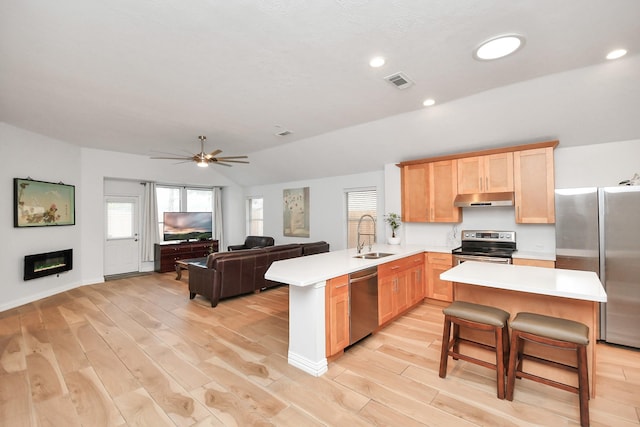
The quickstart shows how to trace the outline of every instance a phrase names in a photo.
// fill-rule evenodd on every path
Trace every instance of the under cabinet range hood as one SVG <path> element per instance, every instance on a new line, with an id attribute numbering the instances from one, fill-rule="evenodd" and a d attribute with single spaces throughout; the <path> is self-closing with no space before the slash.
<path id="1" fill-rule="evenodd" d="M 514 206 L 514 192 L 496 192 L 494 193 L 485 193 L 463 194 L 457 195 L 454 201 L 454 207 L 481 207 L 504 206 Z"/>

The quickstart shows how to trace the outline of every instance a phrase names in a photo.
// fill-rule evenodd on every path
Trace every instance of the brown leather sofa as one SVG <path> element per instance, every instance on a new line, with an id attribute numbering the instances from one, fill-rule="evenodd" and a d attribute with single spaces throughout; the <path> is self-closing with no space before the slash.
<path id="1" fill-rule="evenodd" d="M 190 300 L 197 294 L 201 295 L 210 300 L 212 307 L 216 307 L 220 299 L 256 292 L 276 286 L 281 285 L 281 283 L 264 279 L 265 273 L 274 261 L 315 254 L 329 251 L 329 243 L 323 242 L 289 244 L 272 246 L 263 248 L 240 250 L 210 254 L 207 259 L 206 267 L 195 265 L 189 265 L 189 284 Z"/>

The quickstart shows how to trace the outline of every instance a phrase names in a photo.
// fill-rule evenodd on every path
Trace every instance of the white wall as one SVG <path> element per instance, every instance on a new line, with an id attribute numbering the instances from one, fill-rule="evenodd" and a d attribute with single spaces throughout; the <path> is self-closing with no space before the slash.
<path id="1" fill-rule="evenodd" d="M 61 182 L 76 186 L 76 200 L 83 187 L 78 166 L 81 160 L 81 153 L 78 147 L 0 123 L 0 196 L 3 201 L 0 211 L 0 235 L 2 235 L 2 256 L 0 256 L 0 270 L 3 278 L 0 284 L 0 311 L 75 287 L 82 283 L 81 268 L 82 251 L 81 242 L 83 219 L 80 209 L 76 205 L 76 225 L 26 228 L 14 228 L 13 178 L 30 178 L 37 180 L 52 182 Z M 60 250 L 73 248 L 74 266 L 72 271 L 23 282 L 24 255 Z"/>
<path id="2" fill-rule="evenodd" d="M 640 139 L 633 140 L 577 147 L 559 147 L 555 151 L 556 172 L 555 176 L 556 188 L 591 187 L 599 187 L 616 186 L 622 181 L 630 178 L 636 173 L 640 174 Z"/>
<path id="3" fill-rule="evenodd" d="M 303 242 L 326 241 L 330 244 L 331 250 L 346 249 L 346 204 L 345 191 L 350 190 L 368 188 L 376 188 L 378 195 L 378 217 L 381 218 L 384 213 L 385 188 L 383 171 L 366 173 L 269 185 L 248 187 L 245 192 L 245 197 L 264 197 L 264 235 L 275 237 L 276 244 Z M 283 189 L 309 187 L 310 205 L 310 238 L 288 237 L 283 235 Z M 378 221 L 376 233 L 380 236 L 385 236 L 384 225 L 383 221 Z"/>

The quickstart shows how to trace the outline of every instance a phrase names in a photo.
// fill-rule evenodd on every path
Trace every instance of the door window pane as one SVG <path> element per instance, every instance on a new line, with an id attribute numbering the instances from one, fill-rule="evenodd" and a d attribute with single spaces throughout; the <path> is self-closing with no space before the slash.
<path id="1" fill-rule="evenodd" d="M 127 202 L 119 202 L 107 201 L 107 239 L 117 239 L 134 238 L 134 207 L 133 203 Z"/>

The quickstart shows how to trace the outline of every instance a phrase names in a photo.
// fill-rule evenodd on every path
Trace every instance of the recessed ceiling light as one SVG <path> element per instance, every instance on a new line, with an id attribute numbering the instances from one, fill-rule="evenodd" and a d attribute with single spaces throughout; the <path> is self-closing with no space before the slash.
<path id="1" fill-rule="evenodd" d="M 473 56 L 479 60 L 491 60 L 498 59 L 513 53 L 524 46 L 525 40 L 523 36 L 516 34 L 508 34 L 495 37 L 485 41 L 474 51 Z"/>
<path id="2" fill-rule="evenodd" d="M 617 49 L 612 51 L 607 54 L 606 59 L 611 60 L 620 58 L 627 54 L 627 50 L 623 49 Z"/>
<path id="3" fill-rule="evenodd" d="M 423 104 L 425 107 L 432 106 L 435 104 L 435 100 L 430 98 L 423 101 Z"/>
<path id="4" fill-rule="evenodd" d="M 370 60 L 369 65 L 374 68 L 378 68 L 384 65 L 385 63 L 385 58 L 378 56 L 379 57 L 375 57 Z"/>

